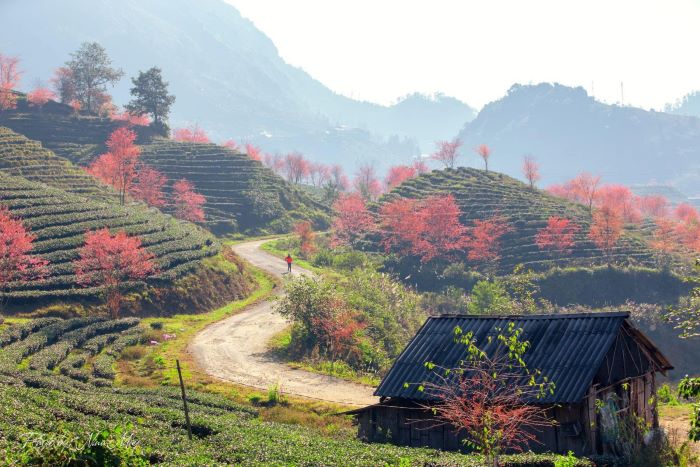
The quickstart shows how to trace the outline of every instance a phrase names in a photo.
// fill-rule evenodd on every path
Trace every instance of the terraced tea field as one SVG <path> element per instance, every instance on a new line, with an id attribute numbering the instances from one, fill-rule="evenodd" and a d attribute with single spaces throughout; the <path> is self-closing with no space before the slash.
<path id="1" fill-rule="evenodd" d="M 475 220 L 488 218 L 495 215 L 504 216 L 513 229 L 502 238 L 501 269 L 505 272 L 511 271 L 516 264 L 523 264 L 534 269 L 549 267 L 554 263 L 562 265 L 579 264 L 600 264 L 605 262 L 604 254 L 588 239 L 591 217 L 587 209 L 583 206 L 560 199 L 540 190 L 532 190 L 522 182 L 502 174 L 470 168 L 459 168 L 432 172 L 405 182 L 381 199 L 381 203 L 400 197 L 423 198 L 431 195 L 449 193 L 454 196 L 461 209 L 461 220 L 464 225 L 471 226 Z M 567 217 L 580 227 L 575 239 L 576 245 L 565 258 L 554 258 L 539 249 L 534 240 L 538 231 L 545 226 L 550 216 Z M 638 227 L 628 226 L 627 230 L 615 248 L 612 257 L 613 262 L 654 266 L 653 253 L 647 246 Z"/>
<path id="2" fill-rule="evenodd" d="M 52 152 L 43 147 L 39 142 L 31 140 L 5 127 L 0 127 L 0 172 L 10 175 L 22 177 L 32 181 L 41 183 L 73 193 L 94 199 L 100 199 L 114 202 L 118 199 L 115 193 L 66 159 L 57 156 Z"/>
<path id="3" fill-rule="evenodd" d="M 197 190 L 207 198 L 205 213 L 207 227 L 220 233 L 239 231 L 263 231 L 282 232 L 289 231 L 296 220 L 309 219 L 320 229 L 327 227 L 329 210 L 306 192 L 290 184 L 260 163 L 243 154 L 212 144 L 198 144 L 172 141 L 161 138 L 153 138 L 148 127 L 134 127 L 138 134 L 137 144 L 142 147 L 142 160 L 165 174 L 169 181 L 166 192 L 174 181 L 185 178 L 192 182 Z M 55 104 L 51 109 L 40 111 L 25 109 L 0 113 L 0 124 L 33 140 L 40 141 L 44 147 L 80 166 L 85 166 L 96 156 L 105 151 L 104 142 L 120 124 L 106 119 L 71 115 L 61 104 Z"/>
<path id="4" fill-rule="evenodd" d="M 43 111 L 31 110 L 20 104 L 17 110 L 0 112 L 0 125 L 8 128 L 33 140 L 41 142 L 44 147 L 78 165 L 86 165 L 96 155 L 104 151 L 104 145 L 110 134 L 122 124 L 106 118 L 99 118 L 73 115 L 70 107 L 55 103 L 49 103 Z M 140 143 L 146 141 L 146 132 L 138 126 Z"/>
<path id="5" fill-rule="evenodd" d="M 205 258 L 218 252 L 219 246 L 210 234 L 191 224 L 179 221 L 156 210 L 138 206 L 121 207 L 117 204 L 91 200 L 87 198 L 19 177 L 10 176 L 0 172 L 0 202 L 9 208 L 12 214 L 21 218 L 26 226 L 36 237 L 33 252 L 49 261 L 49 273 L 44 281 L 21 284 L 10 284 L 7 293 L 9 297 L 29 299 L 44 297 L 73 297 L 96 294 L 96 289 L 77 287 L 72 262 L 78 255 L 77 249 L 83 244 L 85 231 L 107 227 L 113 231 L 124 230 L 129 234 L 140 236 L 145 246 L 156 256 L 162 272 L 155 279 L 170 281 L 193 269 Z"/>
<path id="6" fill-rule="evenodd" d="M 263 421 L 254 407 L 240 405 L 224 397 L 188 389 L 187 396 L 194 439 L 188 441 L 179 388 L 166 386 L 148 389 L 115 385 L 113 365 L 123 349 L 144 339 L 136 319 L 109 321 L 96 318 L 79 318 L 68 320 L 45 318 L 25 323 L 6 326 L 0 334 L 0 458 L 10 465 L 355 465 L 360 466 L 391 465 L 480 466 L 484 462 L 481 457 L 381 444 L 366 444 L 347 436 L 324 437 L 317 431 L 302 426 Z M 504 466 L 553 465 L 557 455 L 502 456 Z"/>
<path id="7" fill-rule="evenodd" d="M 251 160 L 248 156 L 214 144 L 188 143 L 157 139 L 150 144 L 142 146 L 142 157 L 145 162 L 163 172 L 171 183 L 182 178 L 189 179 L 207 200 L 205 207 L 206 220 L 214 230 L 232 230 L 267 229 L 277 232 L 289 231 L 297 219 L 311 219 L 319 229 L 328 226 L 328 208 L 319 203 L 306 193 L 290 184 L 257 161 Z"/>

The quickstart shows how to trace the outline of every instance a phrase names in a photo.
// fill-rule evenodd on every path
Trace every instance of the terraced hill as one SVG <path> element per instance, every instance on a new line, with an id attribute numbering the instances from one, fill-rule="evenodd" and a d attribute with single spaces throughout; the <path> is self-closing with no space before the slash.
<path id="1" fill-rule="evenodd" d="M 139 205 L 123 207 L 113 203 L 91 199 L 39 183 L 0 172 L 0 203 L 8 207 L 13 214 L 22 218 L 26 227 L 36 236 L 34 252 L 50 261 L 48 277 L 40 283 L 11 285 L 7 293 L 10 297 L 27 299 L 86 296 L 96 294 L 96 289 L 77 287 L 71 261 L 77 257 L 77 248 L 83 244 L 84 231 L 106 227 L 115 230 L 123 230 L 132 235 L 139 235 L 148 249 L 156 255 L 162 272 L 154 280 L 169 281 L 195 268 L 203 258 L 217 253 L 219 246 L 210 235 L 194 225 L 179 221 L 156 210 Z"/>
<path id="2" fill-rule="evenodd" d="M 192 182 L 197 190 L 207 198 L 205 209 L 207 227 L 218 233 L 228 233 L 234 231 L 288 231 L 296 219 L 312 220 L 318 229 L 328 226 L 328 208 L 303 191 L 290 184 L 258 162 L 252 160 L 245 155 L 213 144 L 199 144 L 178 142 L 152 137 L 147 128 L 137 127 L 138 137 L 137 142 L 141 147 L 144 161 L 166 174 L 170 183 L 184 177 Z M 4 126 L 33 140 L 40 141 L 44 147 L 76 164 L 85 166 L 96 156 L 104 151 L 104 143 L 118 124 L 107 119 L 70 115 L 62 105 L 54 103 L 53 107 L 38 111 L 20 107 L 17 111 L 0 112 L 0 126 Z"/>
<path id="3" fill-rule="evenodd" d="M 104 144 L 110 134 L 122 124 L 105 118 L 99 118 L 74 115 L 70 107 L 54 102 L 49 102 L 42 111 L 27 108 L 20 98 L 17 110 L 0 112 L 0 125 L 8 128 L 33 140 L 41 142 L 44 147 L 78 165 L 85 165 L 96 155 L 101 153 L 105 148 Z M 139 142 L 149 141 L 149 132 L 143 128 L 138 128 Z"/>
<path id="4" fill-rule="evenodd" d="M 295 219 L 310 219 L 319 229 L 328 226 L 328 209 L 305 192 L 291 185 L 258 162 L 245 155 L 217 145 L 177 142 L 157 138 L 150 144 L 142 146 L 142 157 L 145 162 L 163 172 L 171 182 L 184 178 L 193 182 L 197 190 L 207 198 L 205 213 L 210 226 L 215 232 L 237 229 L 242 231 L 266 228 L 278 232 L 289 231 Z"/>
<path id="5" fill-rule="evenodd" d="M 472 225 L 474 220 L 488 218 L 494 215 L 503 215 L 514 229 L 503 237 L 500 267 L 503 272 L 510 272 L 516 264 L 523 264 L 536 270 L 550 267 L 554 262 L 561 265 L 603 263 L 603 254 L 587 237 L 592 217 L 584 206 L 560 199 L 540 190 L 533 190 L 523 183 L 503 174 L 470 168 L 459 168 L 432 172 L 405 182 L 380 199 L 380 204 L 398 197 L 423 198 L 434 194 L 449 193 L 454 196 L 462 212 L 461 222 L 467 226 Z M 572 253 L 565 258 L 554 259 L 538 248 L 533 240 L 539 229 L 544 227 L 550 215 L 569 218 L 580 227 Z M 613 261 L 626 264 L 654 265 L 653 255 L 641 238 L 639 231 L 633 229 L 624 234 L 613 254 Z"/>
<path id="6" fill-rule="evenodd" d="M 33 141 L 5 127 L 0 127 L 0 172 L 10 175 L 22 177 L 28 180 L 46 184 L 72 193 L 94 199 L 116 202 L 118 198 L 114 192 L 106 187 L 84 171 L 67 160 L 56 155 L 42 146 L 39 142 Z"/>

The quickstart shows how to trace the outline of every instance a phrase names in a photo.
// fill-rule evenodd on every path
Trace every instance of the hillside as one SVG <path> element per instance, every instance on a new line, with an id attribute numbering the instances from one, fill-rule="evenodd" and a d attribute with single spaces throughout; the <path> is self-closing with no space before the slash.
<path id="1" fill-rule="evenodd" d="M 85 165 L 90 162 L 92 158 L 106 150 L 105 143 L 112 132 L 123 124 L 109 119 L 75 115 L 68 106 L 51 101 L 40 111 L 28 108 L 23 98 L 15 110 L 0 112 L 0 125 L 35 141 L 41 142 L 42 146 L 59 156 L 79 165 Z M 137 142 L 142 143 L 150 141 L 147 128 L 137 127 L 138 138 Z"/>
<path id="2" fill-rule="evenodd" d="M 424 198 L 434 194 L 451 193 L 455 198 L 462 213 L 461 222 L 468 227 L 476 220 L 498 215 L 505 217 L 514 229 L 502 238 L 501 269 L 508 272 L 517 264 L 523 264 L 534 269 L 549 268 L 554 262 L 561 265 L 603 263 L 603 255 L 587 237 L 591 220 L 590 215 L 585 207 L 559 199 L 541 190 L 531 190 L 527 185 L 504 174 L 468 168 L 460 168 L 432 172 L 405 182 L 381 199 L 381 203 L 400 197 Z M 576 246 L 566 258 L 555 259 L 540 251 L 533 240 L 537 231 L 545 226 L 550 215 L 569 218 L 580 228 L 576 238 Z M 630 264 L 653 265 L 652 253 L 643 242 L 630 235 L 625 235 L 614 251 L 612 260 Z"/>
<path id="3" fill-rule="evenodd" d="M 694 91 L 684 96 L 675 103 L 667 105 L 665 109 L 666 112 L 679 115 L 691 116 L 700 118 L 700 91 Z"/>
<path id="4" fill-rule="evenodd" d="M 319 229 L 328 225 L 327 207 L 323 206 L 302 190 L 288 183 L 266 167 L 243 154 L 212 144 L 198 144 L 172 141 L 159 138 L 151 138 L 148 128 L 136 127 L 139 136 L 137 141 L 142 151 L 142 160 L 164 173 L 169 179 L 168 187 L 181 178 L 186 178 L 194 184 L 197 191 L 206 196 L 205 212 L 207 226 L 218 233 L 228 233 L 236 231 L 288 231 L 296 219 L 311 219 Z M 104 142 L 119 124 L 108 119 L 68 115 L 62 105 L 56 105 L 54 109 L 39 111 L 19 107 L 18 111 L 0 112 L 0 124 L 41 143 L 45 147 L 76 164 L 85 166 L 96 156 L 105 150 Z"/>
<path id="5" fill-rule="evenodd" d="M 614 182 L 630 184 L 670 183 L 691 195 L 697 194 L 697 183 L 700 178 L 700 163 L 697 150 L 700 145 L 700 119 L 601 103 L 588 96 L 584 89 L 543 83 L 536 85 L 514 85 L 506 96 L 485 106 L 476 119 L 466 125 L 459 135 L 464 143 L 464 152 L 470 166 L 480 167 L 480 161 L 471 149 L 482 143 L 488 144 L 492 149 L 490 168 L 520 178 L 523 155 L 531 154 L 540 162 L 544 184 L 565 181 L 583 170 L 602 175 L 605 182 Z"/>
<path id="6" fill-rule="evenodd" d="M 184 178 L 190 180 L 199 192 L 207 198 L 205 212 L 209 227 L 217 232 L 269 230 L 275 232 L 285 232 L 291 230 L 296 219 L 311 219 L 318 229 L 328 226 L 328 208 L 317 202 L 307 193 L 287 182 L 257 161 L 251 160 L 248 156 L 217 145 L 179 142 L 158 139 L 142 147 L 142 160 L 164 173 L 171 182 Z"/>
<path id="7" fill-rule="evenodd" d="M 5 127 L 0 127 L 0 171 L 8 175 L 22 177 L 28 180 L 41 183 L 75 194 L 96 200 L 102 200 L 112 202 L 117 202 L 116 194 L 83 170 L 64 158 L 58 157 L 39 143 L 29 139 Z"/>
<path id="8" fill-rule="evenodd" d="M 299 150 L 311 158 L 353 166 L 359 162 L 373 160 L 381 164 L 403 161 L 419 152 L 416 141 L 433 142 L 448 130 L 455 132 L 473 116 L 473 110 L 455 99 L 421 100 L 409 99 L 414 104 L 389 107 L 353 100 L 335 93 L 300 69 L 287 64 L 280 56 L 272 41 L 224 0 L 152 0 L 148 2 L 125 0 L 116 4 L 109 0 L 71 0 L 58 3 L 50 0 L 36 0 L 31 5 L 21 0 L 2 1 L 0 12 L 6 18 L 34 17 L 32 28 L 26 28 L 21 21 L 9 21 L 0 31 L 2 53 L 22 56 L 26 84 L 38 78 L 47 81 L 51 75 L 83 41 L 97 41 L 104 45 L 116 64 L 130 76 L 155 65 L 161 67 L 177 99 L 172 116 L 173 127 L 197 122 L 217 139 L 231 138 L 256 144 L 271 152 Z M 122 105 L 128 101 L 130 81 L 124 78 L 114 90 L 115 102 Z M 398 145 L 389 140 L 393 134 L 412 141 Z M 365 131 L 346 131 L 348 127 Z"/>
<path id="9" fill-rule="evenodd" d="M 218 252 L 218 246 L 210 235 L 193 225 L 178 221 L 155 210 L 139 206 L 121 207 L 114 203 L 93 200 L 36 182 L 0 173 L 0 199 L 3 205 L 8 207 L 12 214 L 22 218 L 25 225 L 36 237 L 33 252 L 50 261 L 48 277 L 40 283 L 16 284 L 10 285 L 7 295 L 11 298 L 20 298 L 31 301 L 36 306 L 38 298 L 52 299 L 96 295 L 97 289 L 78 287 L 71 261 L 77 257 L 77 249 L 82 245 L 84 231 L 106 227 L 115 230 L 123 230 L 132 235 L 139 235 L 147 249 L 156 255 L 161 272 L 152 282 L 157 283 L 167 283 L 195 269 L 203 259 Z"/>

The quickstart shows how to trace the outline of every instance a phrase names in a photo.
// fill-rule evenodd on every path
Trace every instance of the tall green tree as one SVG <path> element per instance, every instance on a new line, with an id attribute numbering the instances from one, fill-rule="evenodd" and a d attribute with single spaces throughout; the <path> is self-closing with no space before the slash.
<path id="1" fill-rule="evenodd" d="M 71 54 L 72 59 L 65 64 L 70 71 L 70 75 L 75 92 L 75 96 L 83 110 L 91 114 L 97 114 L 101 105 L 109 101 L 109 97 L 106 93 L 107 85 L 115 85 L 125 73 L 120 69 L 112 67 L 112 62 L 106 52 L 105 48 L 96 42 L 84 42 L 78 50 Z"/>
<path id="2" fill-rule="evenodd" d="M 153 120 L 153 127 L 165 135 L 168 133 L 166 121 L 170 112 L 170 107 L 175 101 L 175 96 L 168 94 L 168 82 L 164 81 L 160 69 L 156 67 L 153 67 L 144 72 L 139 72 L 138 76 L 132 79 L 133 86 L 130 91 L 133 98 L 126 107 L 129 112 L 135 115 L 149 114 Z"/>

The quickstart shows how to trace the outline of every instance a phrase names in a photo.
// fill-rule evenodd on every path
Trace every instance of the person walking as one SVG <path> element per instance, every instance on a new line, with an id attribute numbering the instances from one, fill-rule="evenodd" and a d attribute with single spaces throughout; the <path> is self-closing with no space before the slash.
<path id="1" fill-rule="evenodd" d="M 285 259 L 288 269 L 288 273 L 290 273 L 291 275 L 292 269 L 292 264 L 293 260 L 290 254 L 288 253 Z"/>

